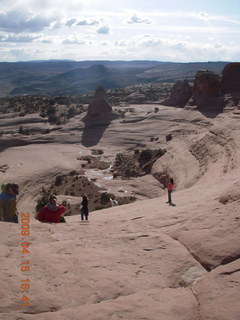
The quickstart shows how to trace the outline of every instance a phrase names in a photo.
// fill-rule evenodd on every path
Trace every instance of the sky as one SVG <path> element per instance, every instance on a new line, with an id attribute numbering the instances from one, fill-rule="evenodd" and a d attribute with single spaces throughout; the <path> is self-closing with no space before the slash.
<path id="1" fill-rule="evenodd" d="M 81 60 L 149 60 L 183 62 L 210 61 L 240 61 L 240 0 L 203 0 L 199 1 L 191 0 L 113 0 L 108 1 L 88 0 L 0 0 L 0 62 L 7 62 L 58 59 Z"/>

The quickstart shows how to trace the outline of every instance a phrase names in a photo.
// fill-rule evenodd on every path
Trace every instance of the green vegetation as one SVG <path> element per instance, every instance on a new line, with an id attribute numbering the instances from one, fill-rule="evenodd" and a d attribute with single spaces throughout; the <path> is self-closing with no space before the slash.
<path id="1" fill-rule="evenodd" d="M 45 191 L 43 191 L 43 193 L 37 200 L 37 204 L 35 208 L 36 212 L 37 212 L 48 203 L 49 195 L 50 194 Z"/>
<path id="2" fill-rule="evenodd" d="M 159 149 L 145 149 L 141 150 L 137 149 L 132 153 L 118 153 L 115 158 L 115 163 L 114 161 L 113 169 L 117 175 L 123 176 L 128 178 L 131 177 L 135 177 L 144 175 L 150 172 L 152 166 L 155 161 L 162 156 L 163 156 L 166 151 L 167 150 Z"/>

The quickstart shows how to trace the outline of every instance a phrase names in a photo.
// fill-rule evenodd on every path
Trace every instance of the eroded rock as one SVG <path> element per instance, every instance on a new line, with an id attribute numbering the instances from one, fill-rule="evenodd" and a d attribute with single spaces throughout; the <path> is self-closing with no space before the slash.
<path id="1" fill-rule="evenodd" d="M 99 116 L 105 113 L 109 113 L 112 111 L 112 107 L 109 105 L 105 99 L 106 99 L 106 94 L 105 90 L 103 86 L 99 86 L 96 90 L 93 99 L 89 105 L 88 110 L 88 115 L 95 117 Z"/>
<path id="2" fill-rule="evenodd" d="M 219 75 L 207 70 L 208 71 L 200 71 L 196 74 L 194 82 L 193 94 L 191 99 L 189 102 L 190 105 L 195 105 L 198 107 L 207 107 L 209 104 L 211 99 L 213 98 L 217 98 L 220 94 L 220 80 Z"/>
<path id="3" fill-rule="evenodd" d="M 221 85 L 223 93 L 236 93 L 236 92 L 240 93 L 240 63 L 238 62 L 233 62 L 235 63 L 230 63 L 225 66 L 222 72 L 222 85 Z"/>
<path id="4" fill-rule="evenodd" d="M 169 106 L 184 107 L 191 97 L 192 95 L 192 89 L 187 80 L 178 80 L 174 85 L 171 91 L 169 98 L 161 102 L 163 104 Z"/>

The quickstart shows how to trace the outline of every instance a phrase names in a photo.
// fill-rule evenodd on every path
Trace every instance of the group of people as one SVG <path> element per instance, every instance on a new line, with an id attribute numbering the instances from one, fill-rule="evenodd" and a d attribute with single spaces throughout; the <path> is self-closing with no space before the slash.
<path id="1" fill-rule="evenodd" d="M 6 184 L 2 184 L 1 188 L 0 199 L 0 221 L 18 223 L 18 216 L 16 198 L 19 193 L 19 186 L 14 183 L 8 183 Z M 64 214 L 67 209 L 66 207 L 62 205 L 57 203 L 57 199 L 56 195 L 51 195 L 47 204 L 43 207 L 40 210 L 36 215 L 36 219 L 41 222 L 56 223 L 65 222 Z M 88 220 L 89 211 L 88 206 L 88 198 L 85 193 L 82 197 L 82 201 L 80 204 L 80 210 L 81 220 Z"/>
<path id="2" fill-rule="evenodd" d="M 46 205 L 37 213 L 36 218 L 37 219 L 41 222 L 58 223 L 62 222 L 66 222 L 64 216 L 64 214 L 67 209 L 66 207 L 57 203 L 57 198 L 54 194 L 49 197 L 49 201 L 47 205 Z M 89 211 L 88 208 L 88 197 L 84 194 L 82 197 L 82 201 L 80 205 L 80 210 L 81 220 L 88 220 Z"/>
<path id="3" fill-rule="evenodd" d="M 9 183 L 1 186 L 2 190 L 0 194 L 0 221 L 11 222 L 18 223 L 18 214 L 16 206 L 16 197 L 19 193 L 19 186 L 14 183 Z M 66 207 L 62 205 L 57 203 L 57 199 L 56 195 L 51 195 L 49 198 L 49 202 L 43 207 L 40 210 L 36 215 L 36 219 L 41 222 L 56 223 L 65 222 L 64 214 L 67 209 Z M 83 194 L 82 198 L 82 202 L 80 204 L 80 211 L 81 221 L 88 220 L 89 213 L 88 204 L 89 200 L 86 194 Z M 170 205 L 173 205 L 171 197 L 174 185 L 174 182 L 172 178 L 170 178 L 167 184 L 168 195 L 168 199 L 167 203 Z"/>

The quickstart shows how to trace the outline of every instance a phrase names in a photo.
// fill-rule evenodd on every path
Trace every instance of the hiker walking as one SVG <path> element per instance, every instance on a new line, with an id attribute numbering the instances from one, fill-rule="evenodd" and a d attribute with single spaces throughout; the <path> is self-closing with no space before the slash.
<path id="1" fill-rule="evenodd" d="M 18 215 L 16 205 L 16 198 L 19 193 L 19 187 L 17 184 L 13 183 L 9 183 L 5 185 L 1 185 L 2 191 L 0 195 L 0 221 L 18 223 Z"/>
<path id="2" fill-rule="evenodd" d="M 85 193 L 82 197 L 82 200 L 80 208 L 81 220 L 82 222 L 84 219 L 85 217 L 85 220 L 88 220 L 89 211 L 88 208 L 88 198 L 86 194 Z"/>
<path id="3" fill-rule="evenodd" d="M 173 190 L 174 182 L 173 178 L 170 178 L 170 179 L 167 186 L 168 192 L 168 202 L 166 202 L 170 204 L 168 205 L 172 205 L 172 200 L 171 195 Z"/>
<path id="4" fill-rule="evenodd" d="M 49 198 L 49 200 L 48 204 L 43 207 L 37 214 L 36 218 L 41 222 L 57 223 L 64 222 L 65 222 L 65 219 L 63 217 L 63 213 L 68 209 L 62 205 L 58 204 L 57 203 L 57 198 L 55 195 L 51 195 Z"/>

